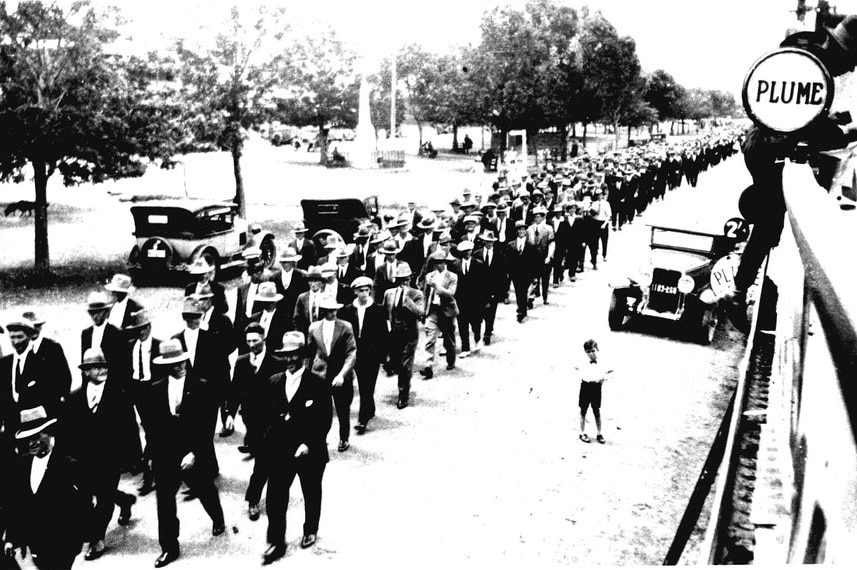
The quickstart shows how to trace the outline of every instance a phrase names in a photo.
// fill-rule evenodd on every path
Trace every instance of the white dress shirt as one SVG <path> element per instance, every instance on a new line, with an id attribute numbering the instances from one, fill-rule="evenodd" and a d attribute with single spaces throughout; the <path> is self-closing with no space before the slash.
<path id="1" fill-rule="evenodd" d="M 118 329 L 122 329 L 122 326 L 128 302 L 128 298 L 127 296 L 121 301 L 115 302 L 111 308 L 107 321 Z"/>
<path id="2" fill-rule="evenodd" d="M 325 345 L 326 352 L 329 356 L 331 352 L 334 330 L 335 324 L 335 320 L 330 320 L 324 319 L 321 324 L 322 339 Z"/>
<path id="3" fill-rule="evenodd" d="M 486 267 L 490 267 L 491 264 L 493 259 L 493 250 L 491 249 L 487 249 L 487 247 L 484 251 L 484 258 L 486 266 Z"/>
<path id="4" fill-rule="evenodd" d="M 151 362 L 152 338 L 150 335 L 145 341 L 137 340 L 134 346 L 132 363 L 133 367 L 133 378 L 143 381 L 149 381 L 152 379 L 151 372 Z"/>
<path id="5" fill-rule="evenodd" d="M 33 354 L 38 354 L 38 352 L 42 343 L 43 338 L 40 334 L 36 339 L 31 340 L 30 345 Z"/>
<path id="6" fill-rule="evenodd" d="M 508 222 L 508 218 L 498 218 L 497 224 L 498 232 L 497 238 L 499 243 L 504 243 L 506 239 L 506 225 Z"/>
<path id="7" fill-rule="evenodd" d="M 259 323 L 263 327 L 265 332 L 265 336 L 267 337 L 274 314 L 274 311 L 265 310 L 261 312 Z"/>
<path id="8" fill-rule="evenodd" d="M 430 231 L 425 233 L 423 237 L 423 244 L 424 256 L 427 258 L 430 246 L 433 242 L 432 236 L 432 232 Z"/>
<path id="9" fill-rule="evenodd" d="M 19 399 L 19 394 L 16 387 L 18 378 L 24 371 L 26 359 L 31 350 L 31 345 L 28 345 L 26 349 L 21 353 L 13 352 L 12 355 L 12 378 L 11 387 L 13 400 L 17 403 Z"/>
<path id="10" fill-rule="evenodd" d="M 251 282 L 248 287 L 248 292 L 246 302 L 245 312 L 247 317 L 251 317 L 253 313 L 253 306 L 255 301 L 255 297 L 259 284 Z"/>
<path id="11" fill-rule="evenodd" d="M 516 239 L 516 244 L 515 246 L 518 252 L 522 252 L 525 245 L 526 239 L 525 237 L 519 237 L 517 238 Z"/>
<path id="12" fill-rule="evenodd" d="M 284 289 L 288 289 L 290 285 L 294 271 L 292 270 L 288 270 L 283 269 L 281 272 L 281 282 Z"/>
<path id="13" fill-rule="evenodd" d="M 356 299 L 353 303 L 357 311 L 358 323 L 358 337 L 362 336 L 365 313 L 371 301 L 365 305 L 361 305 Z"/>
<path id="14" fill-rule="evenodd" d="M 96 407 L 100 404 L 103 394 L 105 382 L 98 383 L 94 382 L 88 382 L 86 390 L 87 398 L 87 402 L 90 410 L 96 411 Z"/>
<path id="15" fill-rule="evenodd" d="M 285 394 L 288 402 L 290 402 L 293 398 L 300 384 L 301 378 L 305 371 L 305 367 L 302 367 L 293 374 L 285 370 L 285 375 L 286 379 L 285 384 Z"/>
<path id="16" fill-rule="evenodd" d="M 260 366 L 264 359 L 266 354 L 266 350 L 264 344 L 261 351 L 258 355 L 251 352 L 249 354 L 250 363 L 256 373 L 258 373 Z"/>
<path id="17" fill-rule="evenodd" d="M 171 375 L 168 378 L 168 396 L 171 415 L 177 416 L 182 402 L 186 377 L 177 378 Z"/>
<path id="18" fill-rule="evenodd" d="M 186 328 L 184 332 L 184 336 L 191 367 L 194 364 L 199 335 L 199 329 L 192 329 Z"/>
<path id="19" fill-rule="evenodd" d="M 103 339 L 104 332 L 106 328 L 107 320 L 99 326 L 93 326 L 91 346 L 84 348 L 100 348 L 102 343 Z"/>
<path id="20" fill-rule="evenodd" d="M 34 456 L 32 460 L 30 476 L 30 486 L 33 493 L 35 494 L 38 490 L 43 480 L 53 450 L 52 449 L 43 457 Z"/>

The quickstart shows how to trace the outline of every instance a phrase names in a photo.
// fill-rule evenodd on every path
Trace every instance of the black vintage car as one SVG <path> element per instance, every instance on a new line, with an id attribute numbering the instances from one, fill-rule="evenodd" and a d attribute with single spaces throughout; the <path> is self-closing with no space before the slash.
<path id="1" fill-rule="evenodd" d="M 608 324 L 611 330 L 619 330 L 633 316 L 642 315 L 684 323 L 694 330 L 694 336 L 705 345 L 712 342 L 718 322 L 718 303 L 727 284 L 734 277 L 733 272 L 739 258 L 732 254 L 739 240 L 730 234 L 735 228 L 728 229 L 725 234 L 715 234 L 672 227 L 651 225 L 650 261 L 635 273 L 612 281 L 613 290 L 608 315 Z"/>
<path id="2" fill-rule="evenodd" d="M 378 211 L 378 201 L 377 196 L 371 196 L 363 200 L 355 198 L 323 199 L 308 199 L 300 200 L 308 235 L 318 245 L 330 235 L 336 235 L 342 241 L 347 243 L 354 241 L 353 236 L 361 225 L 370 220 Z"/>

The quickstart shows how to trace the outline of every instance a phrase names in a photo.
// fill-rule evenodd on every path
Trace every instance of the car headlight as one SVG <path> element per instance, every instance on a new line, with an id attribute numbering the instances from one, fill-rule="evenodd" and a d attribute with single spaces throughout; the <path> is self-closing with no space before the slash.
<path id="1" fill-rule="evenodd" d="M 685 294 L 692 292 L 695 286 L 695 281 L 691 276 L 687 275 L 682 275 L 677 284 L 677 288 L 680 293 Z"/>
<path id="2" fill-rule="evenodd" d="M 637 281 L 640 286 L 644 288 L 652 284 L 653 272 L 651 265 L 647 265 L 641 268 L 637 273 Z"/>

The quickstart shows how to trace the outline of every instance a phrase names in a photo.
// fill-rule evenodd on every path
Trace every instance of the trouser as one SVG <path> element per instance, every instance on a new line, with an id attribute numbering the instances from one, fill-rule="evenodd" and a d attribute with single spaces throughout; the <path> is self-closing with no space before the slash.
<path id="1" fill-rule="evenodd" d="M 493 334 L 498 304 L 498 300 L 493 297 L 493 295 L 487 300 L 484 315 L 485 328 L 484 331 L 484 339 L 488 342 Z"/>
<path id="2" fill-rule="evenodd" d="M 185 471 L 181 469 L 181 457 L 172 455 L 167 457 L 156 457 L 154 463 L 157 505 L 159 542 L 163 551 L 176 552 L 179 547 L 179 520 L 177 516 L 176 495 L 183 480 L 197 497 L 214 524 L 223 524 L 224 517 L 218 491 L 212 478 L 197 465 Z"/>
<path id="3" fill-rule="evenodd" d="M 375 406 L 374 395 L 376 383 L 379 372 L 380 364 L 378 360 L 374 358 L 370 359 L 369 358 L 361 359 L 359 353 L 355 367 L 355 373 L 357 377 L 358 390 L 360 398 L 358 416 L 358 423 L 364 425 L 375 416 Z"/>
<path id="4" fill-rule="evenodd" d="M 482 338 L 482 315 L 481 310 L 483 304 L 479 303 L 471 308 L 462 311 L 460 304 L 460 311 L 457 317 L 457 323 L 459 335 L 461 339 L 461 348 L 462 352 L 471 350 L 470 341 L 470 334 L 472 330 L 474 343 L 479 343 Z"/>
<path id="5" fill-rule="evenodd" d="M 519 319 L 527 315 L 528 291 L 532 280 L 526 275 L 513 276 L 512 282 L 513 280 L 517 309 L 517 315 Z"/>
<path id="6" fill-rule="evenodd" d="M 96 503 L 90 513 L 90 519 L 86 538 L 90 543 L 105 539 L 106 530 L 113 515 L 115 505 L 125 506 L 131 503 L 131 497 L 125 493 L 118 491 L 121 473 L 121 468 L 102 466 L 91 470 L 92 474 L 96 479 L 92 481 L 92 490 Z"/>
<path id="7" fill-rule="evenodd" d="M 326 463 L 306 456 L 299 458 L 286 458 L 274 455 L 269 458 L 272 466 L 266 501 L 266 510 L 268 519 L 267 538 L 268 545 L 285 546 L 287 510 L 289 502 L 289 492 L 296 475 L 299 479 L 304 500 L 305 518 L 303 535 L 317 534 L 320 518 L 322 495 L 322 481 Z"/>
<path id="8" fill-rule="evenodd" d="M 199 455 L 196 459 L 197 463 L 201 470 L 200 474 L 204 474 L 213 479 L 219 474 L 219 466 L 215 451 L 214 441 L 213 439 L 218 417 L 218 411 L 216 408 L 210 411 L 211 416 L 208 425 L 210 437 L 206 440 L 206 446 L 201 450 Z"/>
<path id="9" fill-rule="evenodd" d="M 589 254 L 591 265 L 592 263 L 593 268 L 597 268 L 597 259 L 599 243 L 599 235 L 596 235 L 589 238 L 586 242 L 585 247 L 589 250 Z M 584 261 L 586 256 L 585 255 L 585 250 L 583 255 L 580 261 L 581 265 Z"/>
<path id="10" fill-rule="evenodd" d="M 784 225 L 784 211 L 775 211 L 766 218 L 755 223 L 741 257 L 740 263 L 735 276 L 735 286 L 737 291 L 744 292 L 755 282 L 759 270 L 765 258 L 773 247 L 778 245 Z"/>
<path id="11" fill-rule="evenodd" d="M 602 255 L 605 260 L 607 256 L 607 249 L 610 231 L 609 224 L 605 224 L 600 230 L 600 240 Z"/>
<path id="12" fill-rule="evenodd" d="M 260 421 L 261 411 L 256 409 L 248 410 L 242 408 L 241 413 L 242 420 L 245 426 L 244 445 L 250 448 L 252 453 L 256 454 L 259 450 L 261 446 L 265 428 L 264 420 Z"/>
<path id="13" fill-rule="evenodd" d="M 634 205 L 632 200 L 628 200 L 621 206 L 620 219 L 620 227 L 624 224 L 631 223 L 635 216 L 635 212 Z"/>
<path id="14" fill-rule="evenodd" d="M 413 332 L 405 330 L 398 330 L 393 328 L 389 337 L 391 349 L 392 361 L 398 372 L 398 386 L 399 398 L 406 402 L 408 401 L 415 354 L 418 341 L 418 336 Z"/>
<path id="15" fill-rule="evenodd" d="M 617 202 L 610 202 L 611 210 L 611 225 L 614 230 L 621 228 L 622 224 L 620 213 L 621 204 Z"/>
<path id="16" fill-rule="evenodd" d="M 557 252 L 554 257 L 552 264 L 552 268 L 553 276 L 552 280 L 555 285 L 559 285 L 563 281 L 564 275 L 565 258 L 565 254 Z"/>
<path id="17" fill-rule="evenodd" d="M 257 505 L 261 500 L 263 490 L 265 485 L 269 478 L 269 470 L 265 454 L 261 452 L 258 446 L 254 455 L 254 463 L 252 471 L 245 494 L 245 501 L 251 505 Z"/>
<path id="18" fill-rule="evenodd" d="M 32 559 L 35 566 L 40 570 L 68 570 L 72 568 L 75 559 L 80 551 L 80 547 L 74 553 L 70 550 L 53 548 L 32 553 Z M 13 559 L 9 568 L 19 568 Z M 0 566 L 5 569 L 7 566 Z"/>
<path id="19" fill-rule="evenodd" d="M 540 260 L 538 268 L 539 266 L 538 272 L 533 281 L 533 286 L 529 294 L 529 299 L 533 300 L 539 296 L 541 296 L 544 302 L 547 302 L 550 280 L 551 264 L 546 264 L 544 260 Z"/>
<path id="20" fill-rule="evenodd" d="M 333 404 L 339 424 L 339 433 L 340 441 L 348 441 L 350 432 L 350 407 L 353 400 L 354 394 L 353 380 L 345 380 L 341 386 L 331 388 Z"/>
<path id="21" fill-rule="evenodd" d="M 454 317 L 448 317 L 444 315 L 436 308 L 432 308 L 429 314 L 426 318 L 425 325 L 426 338 L 425 342 L 426 362 L 426 368 L 433 368 L 436 352 L 436 345 L 439 332 L 443 336 L 443 345 L 446 351 L 446 359 L 449 366 L 454 365 L 456 360 L 455 323 Z"/>

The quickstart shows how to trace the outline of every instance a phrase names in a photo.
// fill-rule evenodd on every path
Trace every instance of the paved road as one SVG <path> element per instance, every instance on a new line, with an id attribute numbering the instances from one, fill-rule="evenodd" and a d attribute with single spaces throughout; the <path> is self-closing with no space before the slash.
<path id="1" fill-rule="evenodd" d="M 588 564 L 659 564 L 669 545 L 722 414 L 743 348 L 743 338 L 727 324 L 722 323 L 712 347 L 697 346 L 666 326 L 649 322 L 615 334 L 607 330 L 608 276 L 640 264 L 647 251 L 648 229 L 640 221 L 611 237 L 609 261 L 597 271 L 587 270 L 577 282 L 551 291 L 551 306 L 537 305 L 526 324 L 515 323 L 513 305 L 500 306 L 496 342 L 476 357 L 459 361 L 459 369 L 422 382 L 417 375 L 411 408 L 395 410 L 395 379 L 381 376 L 378 388 L 378 418 L 365 436 L 353 436 L 351 451 L 336 453 L 327 468 L 321 526 L 318 545 L 307 552 L 297 548 L 303 516 L 298 484 L 294 485 L 288 533 L 289 554 L 273 567 L 299 564 L 302 568 L 423 566 L 485 567 L 490 564 L 531 564 L 542 567 Z M 210 538 L 210 523 L 198 502 L 180 504 L 183 557 L 173 568 L 222 568 L 257 564 L 264 547 L 265 518 L 253 523 L 246 518 L 243 490 L 252 466 L 235 450 L 241 436 L 217 441 L 222 473 L 220 487 L 229 525 L 235 527 L 224 537 Z M 605 386 L 603 412 L 607 445 L 577 441 L 577 382 L 570 373 L 571 364 L 582 355 L 581 343 L 590 336 L 599 339 L 603 358 L 614 361 L 617 377 Z M 703 175 L 699 189 L 681 189 L 650 209 L 643 222 L 663 216 L 689 219 L 702 209 L 711 220 L 731 216 L 744 176 L 740 158 L 734 157 L 718 168 Z M 112 526 L 107 538 L 114 551 L 97 562 L 77 562 L 80 568 L 149 568 L 158 553 L 154 494 L 139 501 L 131 527 Z M 334 450 L 337 436 L 335 426 L 328 439 Z M 132 490 L 138 481 L 127 479 L 122 486 Z"/>

